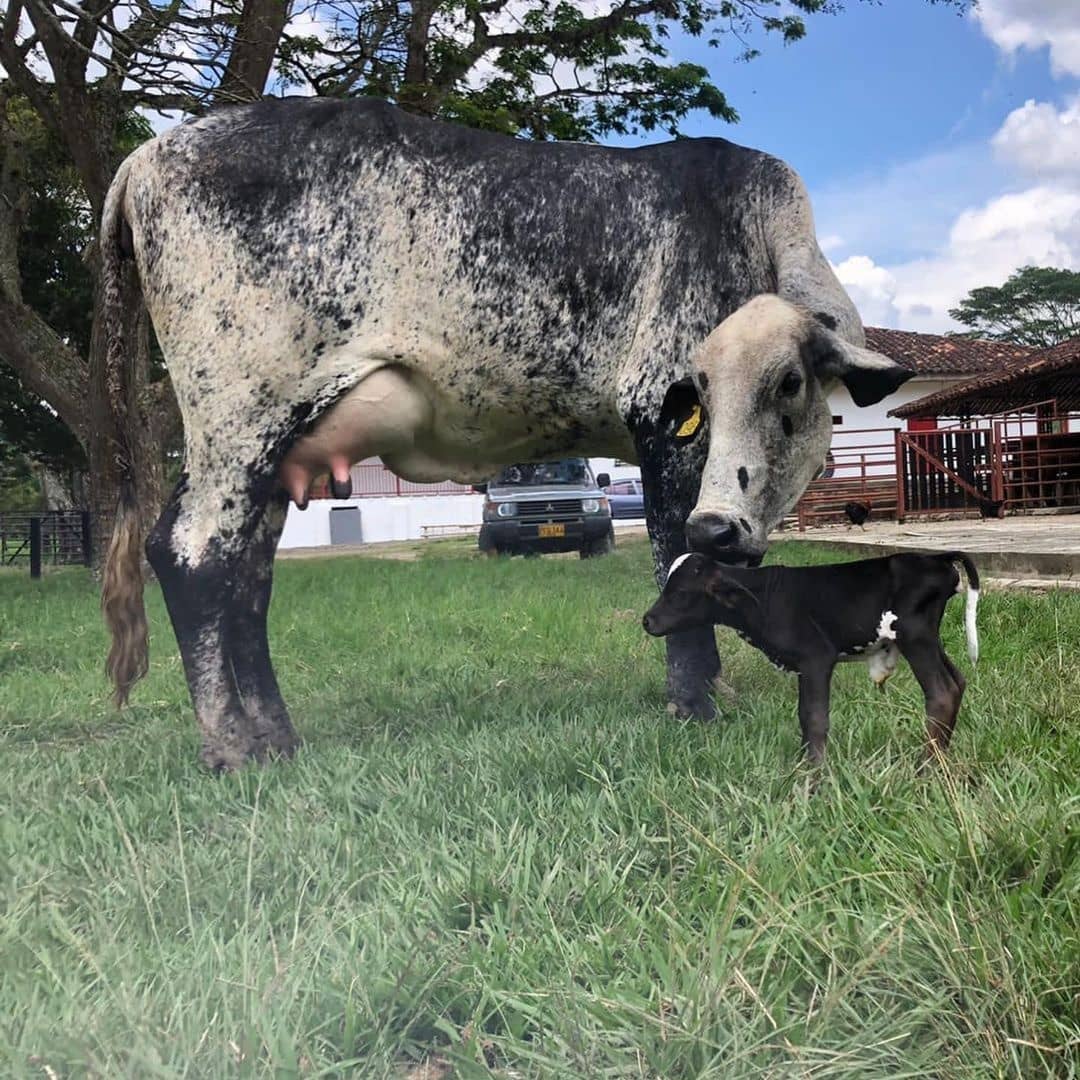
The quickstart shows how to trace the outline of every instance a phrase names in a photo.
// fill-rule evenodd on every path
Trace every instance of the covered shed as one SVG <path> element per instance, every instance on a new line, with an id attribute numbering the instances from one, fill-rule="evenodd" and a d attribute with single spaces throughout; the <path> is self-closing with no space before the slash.
<path id="1" fill-rule="evenodd" d="M 887 410 L 946 392 L 976 376 L 1000 370 L 1003 366 L 1025 360 L 1034 350 L 1029 347 L 996 341 L 962 338 L 869 326 L 865 329 L 867 346 L 886 355 L 913 373 L 912 378 L 882 402 L 862 409 L 855 406 L 843 385 L 831 391 L 829 399 L 834 427 L 831 449 L 822 476 L 810 485 L 793 514 L 801 528 L 811 525 L 846 520 L 845 507 L 854 502 L 865 508 L 868 517 L 892 518 L 897 508 L 897 422 Z M 906 425 L 909 431 L 938 427 L 936 414 L 916 411 Z"/>
<path id="2" fill-rule="evenodd" d="M 1080 338 L 1074 338 L 1009 362 L 969 380 L 893 407 L 888 415 L 910 421 L 917 417 L 936 417 L 935 425 L 898 434 L 898 517 L 907 512 L 932 512 L 954 508 L 976 508 L 986 516 L 998 516 L 1008 510 L 1080 509 L 1080 367 Z"/>
<path id="3" fill-rule="evenodd" d="M 1080 412 L 1080 338 L 1074 338 L 1045 349 L 1003 358 L 1001 363 L 973 378 L 892 408 L 888 415 L 900 418 L 930 416 L 964 419 L 976 417 L 992 417 L 1025 411 L 1037 412 L 1036 405 L 1055 405 L 1058 413 Z"/>

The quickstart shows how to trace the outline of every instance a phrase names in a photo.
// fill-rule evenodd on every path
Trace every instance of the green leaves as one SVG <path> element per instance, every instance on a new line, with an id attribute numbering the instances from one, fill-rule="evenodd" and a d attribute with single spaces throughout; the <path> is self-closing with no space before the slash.
<path id="1" fill-rule="evenodd" d="M 739 116 L 704 66 L 677 61 L 668 46 L 674 30 L 719 48 L 733 42 L 735 58 L 747 60 L 759 54 L 763 40 L 774 37 L 789 45 L 806 36 L 808 16 L 837 14 L 844 9 L 839 0 L 685 0 L 622 0 L 609 6 L 559 0 L 537 0 L 511 8 L 506 0 L 485 0 L 416 4 L 406 10 L 379 1 L 349 4 L 347 17 L 338 5 L 315 3 L 309 10 L 328 29 L 324 39 L 286 34 L 279 55 L 279 69 L 288 85 L 311 84 L 317 93 L 385 96 L 412 110 L 490 130 L 543 139 L 587 140 L 658 130 L 676 136 L 688 115 L 701 110 L 722 121 L 735 122 Z M 932 0 L 963 11 L 968 0 Z"/>
<path id="2" fill-rule="evenodd" d="M 969 336 L 986 338 L 1039 347 L 1048 347 L 1080 334 L 1080 272 L 1048 267 L 1026 266 L 1013 273 L 1003 285 L 982 287 L 972 290 L 949 315 L 971 329 Z"/>

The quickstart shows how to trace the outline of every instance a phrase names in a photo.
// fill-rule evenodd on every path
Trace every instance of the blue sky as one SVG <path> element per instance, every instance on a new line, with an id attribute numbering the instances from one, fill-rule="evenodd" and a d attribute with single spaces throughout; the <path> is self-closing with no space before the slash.
<path id="1" fill-rule="evenodd" d="M 972 287 L 999 283 L 1025 263 L 1080 269 L 1080 0 L 981 0 L 967 16 L 922 0 L 848 0 L 841 15 L 810 17 L 808 37 L 790 46 L 767 34 L 754 41 L 763 54 L 747 64 L 735 61 L 742 47 L 730 37 L 714 50 L 704 40 L 675 35 L 669 40 L 674 58 L 704 64 L 742 116 L 733 126 L 700 115 L 683 125 L 687 135 L 717 135 L 773 153 L 795 166 L 810 190 L 820 242 L 867 324 L 937 332 L 954 326 L 947 313 Z M 304 5 L 297 4 L 292 27 L 318 36 L 320 25 Z M 577 0 L 595 14 L 615 0 Z M 155 117 L 158 128 L 174 121 Z"/>
<path id="2" fill-rule="evenodd" d="M 787 47 L 765 36 L 757 42 L 763 55 L 748 63 L 734 63 L 735 44 L 712 50 L 701 40 L 673 38 L 673 55 L 705 64 L 742 117 L 735 126 L 699 116 L 686 125 L 687 135 L 718 135 L 777 154 L 795 167 L 806 181 L 814 204 L 820 240 L 868 323 L 931 331 L 949 328 L 948 310 L 973 286 L 998 283 L 1025 261 L 1080 268 L 1080 0 L 981 0 L 977 13 L 966 16 L 916 0 L 886 0 L 881 6 L 852 0 L 842 15 L 811 18 L 806 39 Z"/>

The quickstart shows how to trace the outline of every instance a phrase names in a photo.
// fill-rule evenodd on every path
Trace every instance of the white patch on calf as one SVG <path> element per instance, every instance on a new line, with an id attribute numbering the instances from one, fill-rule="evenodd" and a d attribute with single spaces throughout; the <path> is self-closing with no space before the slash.
<path id="1" fill-rule="evenodd" d="M 685 553 L 685 554 L 678 556 L 670 565 L 665 584 L 670 581 L 672 576 L 679 566 L 689 558 L 692 553 Z"/>
<path id="2" fill-rule="evenodd" d="M 892 611 L 886 610 L 882 614 L 877 631 L 878 640 L 891 640 L 895 641 L 897 637 L 895 626 L 898 618 Z"/>

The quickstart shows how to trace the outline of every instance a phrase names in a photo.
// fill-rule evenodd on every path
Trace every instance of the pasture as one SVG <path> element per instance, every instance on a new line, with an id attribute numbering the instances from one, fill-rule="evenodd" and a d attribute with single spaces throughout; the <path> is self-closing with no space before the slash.
<path id="1" fill-rule="evenodd" d="M 101 667 L 106 649 L 94 583 L 81 571 L 54 572 L 41 582 L 0 575 L 0 1074 L 17 1076 L 306 1077 L 904 1077 L 1078 1076 L 1080 1065 L 1080 595 L 987 592 L 980 607 L 981 661 L 973 674 L 965 656 L 960 597 L 945 615 L 944 644 L 970 681 L 947 765 L 924 779 L 914 775 L 923 732 L 920 692 L 905 664 L 880 695 L 860 664 L 837 671 L 828 762 L 814 796 L 797 762 L 796 685 L 727 631 L 719 643 L 734 697 L 715 724 L 678 721 L 665 713 L 663 643 L 645 637 L 639 619 L 654 594 L 646 545 L 636 540 L 606 559 L 478 560 L 461 543 L 431 544 L 416 562 L 351 558 L 279 562 L 270 630 L 279 675 L 305 746 L 295 763 L 214 778 L 196 766 L 197 739 L 180 664 L 156 586 L 147 591 L 152 630 L 151 672 L 124 713 L 112 712 Z M 803 545 L 777 544 L 769 558 L 790 562 L 836 558 Z"/>

